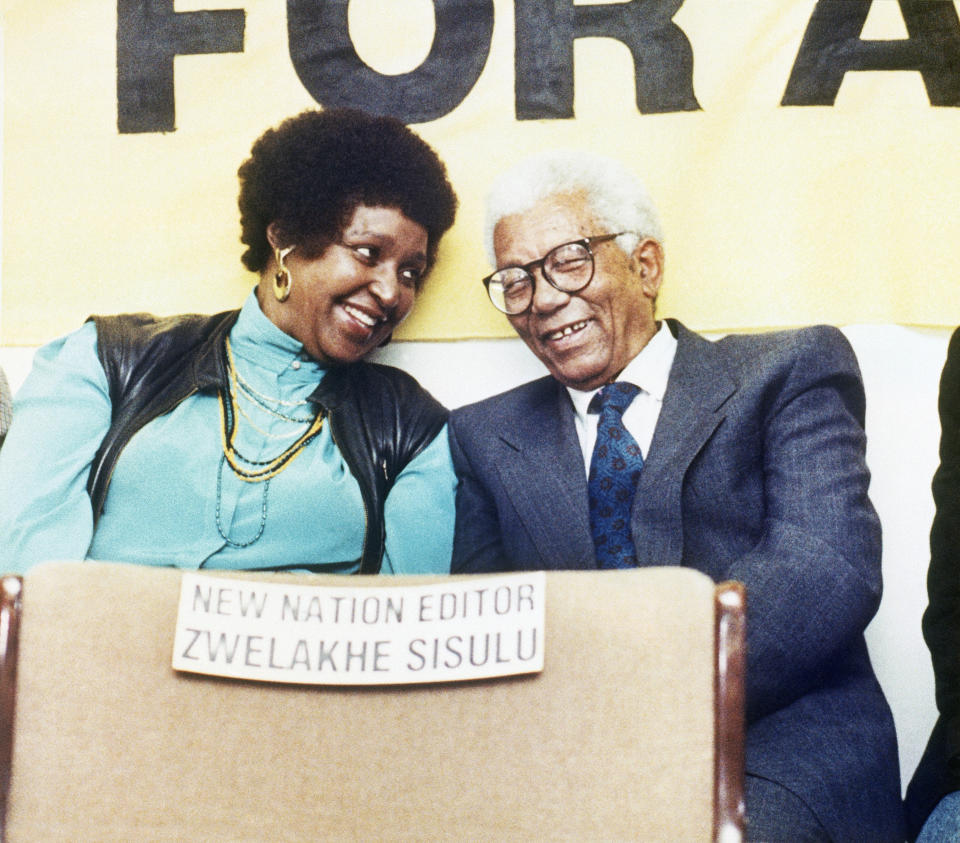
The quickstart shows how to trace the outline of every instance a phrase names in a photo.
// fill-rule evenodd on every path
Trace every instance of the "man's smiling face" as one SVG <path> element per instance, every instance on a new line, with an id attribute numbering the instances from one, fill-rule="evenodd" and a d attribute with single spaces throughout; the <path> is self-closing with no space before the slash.
<path id="1" fill-rule="evenodd" d="M 613 380 L 655 334 L 654 302 L 662 274 L 662 251 L 658 242 L 646 237 L 628 256 L 614 241 L 594 245 L 594 277 L 584 289 L 574 294 L 558 291 L 545 280 L 540 269 L 535 271 L 535 290 L 532 303 L 525 313 L 507 317 L 516 331 L 556 379 L 569 387 L 587 391 Z M 502 218 L 495 228 L 493 241 L 497 268 L 525 264 L 538 259 L 558 245 L 607 232 L 592 213 L 583 195 L 576 194 L 556 194 L 539 201 L 527 211 Z"/>

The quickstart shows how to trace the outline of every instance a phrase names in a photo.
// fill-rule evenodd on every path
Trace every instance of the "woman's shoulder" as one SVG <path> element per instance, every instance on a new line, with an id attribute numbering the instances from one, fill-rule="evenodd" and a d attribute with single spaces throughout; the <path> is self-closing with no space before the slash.
<path id="1" fill-rule="evenodd" d="M 14 405 L 14 427 L 26 417 L 22 414 L 36 410 L 44 414 L 52 403 L 75 413 L 82 407 L 97 414 L 104 410 L 109 414 L 109 392 L 106 377 L 97 357 L 97 333 L 93 324 L 87 324 L 40 347 L 33 356 L 31 369 L 17 393 Z"/>
<path id="2" fill-rule="evenodd" d="M 362 420 L 362 424 L 347 424 L 341 431 L 341 438 L 357 435 L 370 436 L 382 442 L 390 442 L 401 451 L 416 454 L 440 432 L 448 417 L 448 410 L 428 392 L 412 375 L 398 368 L 384 364 L 361 361 L 350 365 L 331 369 L 321 382 L 315 398 L 330 411 L 345 420 L 352 418 Z"/>
<path id="3" fill-rule="evenodd" d="M 100 346 L 105 350 L 119 348 L 132 350 L 148 348 L 159 342 L 175 338 L 179 343 L 195 344 L 214 332 L 229 328 L 235 322 L 239 311 L 233 310 L 214 314 L 181 314 L 170 316 L 158 316 L 148 313 L 133 313 L 109 315 L 91 315 L 86 322 L 95 325 Z"/>
<path id="4" fill-rule="evenodd" d="M 38 348 L 33 358 L 31 374 L 47 372 L 52 373 L 62 370 L 97 370 L 97 349 L 98 335 L 95 326 L 89 323 L 85 323 L 78 328 L 49 342 Z"/>
<path id="5" fill-rule="evenodd" d="M 196 354 L 203 356 L 203 350 L 217 345 L 217 338 L 225 337 L 237 319 L 238 311 L 234 310 L 211 315 L 201 314 L 183 314 L 174 316 L 158 317 L 145 313 L 137 313 L 106 316 L 92 316 L 88 321 L 95 325 L 97 334 L 97 355 L 111 385 L 111 394 L 118 396 L 123 395 L 136 372 L 136 380 L 142 380 L 150 373 L 169 372 L 182 366 L 184 361 Z"/>
<path id="6" fill-rule="evenodd" d="M 351 393 L 362 399 L 364 396 L 375 399 L 379 402 L 386 400 L 394 402 L 401 406 L 413 404 L 437 408 L 445 414 L 446 410 L 414 376 L 403 370 L 387 364 L 360 361 L 347 366 L 334 368 L 327 374 L 322 383 L 326 389 L 342 393 Z"/>

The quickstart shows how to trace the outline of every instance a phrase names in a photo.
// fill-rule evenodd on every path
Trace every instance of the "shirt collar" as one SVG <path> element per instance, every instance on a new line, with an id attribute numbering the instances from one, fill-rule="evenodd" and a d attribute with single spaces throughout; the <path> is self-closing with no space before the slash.
<path id="1" fill-rule="evenodd" d="M 662 403 L 677 345 L 677 340 L 670 331 L 667 325 L 664 321 L 657 332 L 637 356 L 632 359 L 616 379 L 634 384 L 657 401 Z M 600 388 L 587 391 L 580 391 L 567 386 L 576 414 L 585 419 L 590 401 Z"/>
<path id="2" fill-rule="evenodd" d="M 292 370 L 314 382 L 325 373 L 325 368 L 312 359 L 304 350 L 302 343 L 281 330 L 262 312 L 254 289 L 243 304 L 235 324 L 230 333 L 230 344 L 235 358 L 250 362 L 258 369 L 279 373 L 285 370 Z"/>

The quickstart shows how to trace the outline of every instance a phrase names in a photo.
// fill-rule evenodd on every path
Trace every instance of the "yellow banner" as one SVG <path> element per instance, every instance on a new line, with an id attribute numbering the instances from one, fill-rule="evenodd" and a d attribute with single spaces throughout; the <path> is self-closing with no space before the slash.
<path id="1" fill-rule="evenodd" d="M 960 229 L 960 20 L 953 0 L 646 0 L 576 4 L 571 0 L 226 0 L 168 0 L 5 0 L 2 316 L 0 342 L 31 345 L 72 329 L 94 311 L 206 312 L 239 306 L 256 279 L 240 265 L 236 169 L 261 131 L 306 107 L 349 105 L 396 113 L 438 149 L 462 200 L 458 221 L 442 245 L 439 265 L 401 338 L 441 339 L 511 335 L 508 324 L 487 302 L 479 279 L 489 271 L 480 242 L 481 202 L 490 177 L 522 155 L 545 146 L 586 146 L 624 159 L 645 179 L 661 209 L 666 233 L 667 275 L 658 310 L 704 330 L 722 330 L 818 322 L 952 325 L 960 322 L 960 288 L 955 279 Z"/>

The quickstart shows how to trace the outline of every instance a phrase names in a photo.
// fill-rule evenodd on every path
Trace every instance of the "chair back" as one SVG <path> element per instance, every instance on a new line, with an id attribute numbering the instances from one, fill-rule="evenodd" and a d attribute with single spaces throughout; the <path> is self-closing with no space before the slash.
<path id="1" fill-rule="evenodd" d="M 21 577 L 5 577 L 0 612 L 0 704 L 14 705 L 12 741 L 0 746 L 9 759 L 4 829 L 7 841 L 48 839 L 99 840 L 549 839 L 738 840 L 743 826 L 743 590 L 715 584 L 702 574 L 682 568 L 547 573 L 545 667 L 539 674 L 443 684 L 378 687 L 323 687 L 250 682 L 179 673 L 170 667 L 181 574 L 178 570 L 85 562 L 45 563 Z M 343 587 L 343 577 L 249 573 L 242 578 Z M 349 586 L 403 585 L 428 578 L 352 577 Z"/>

